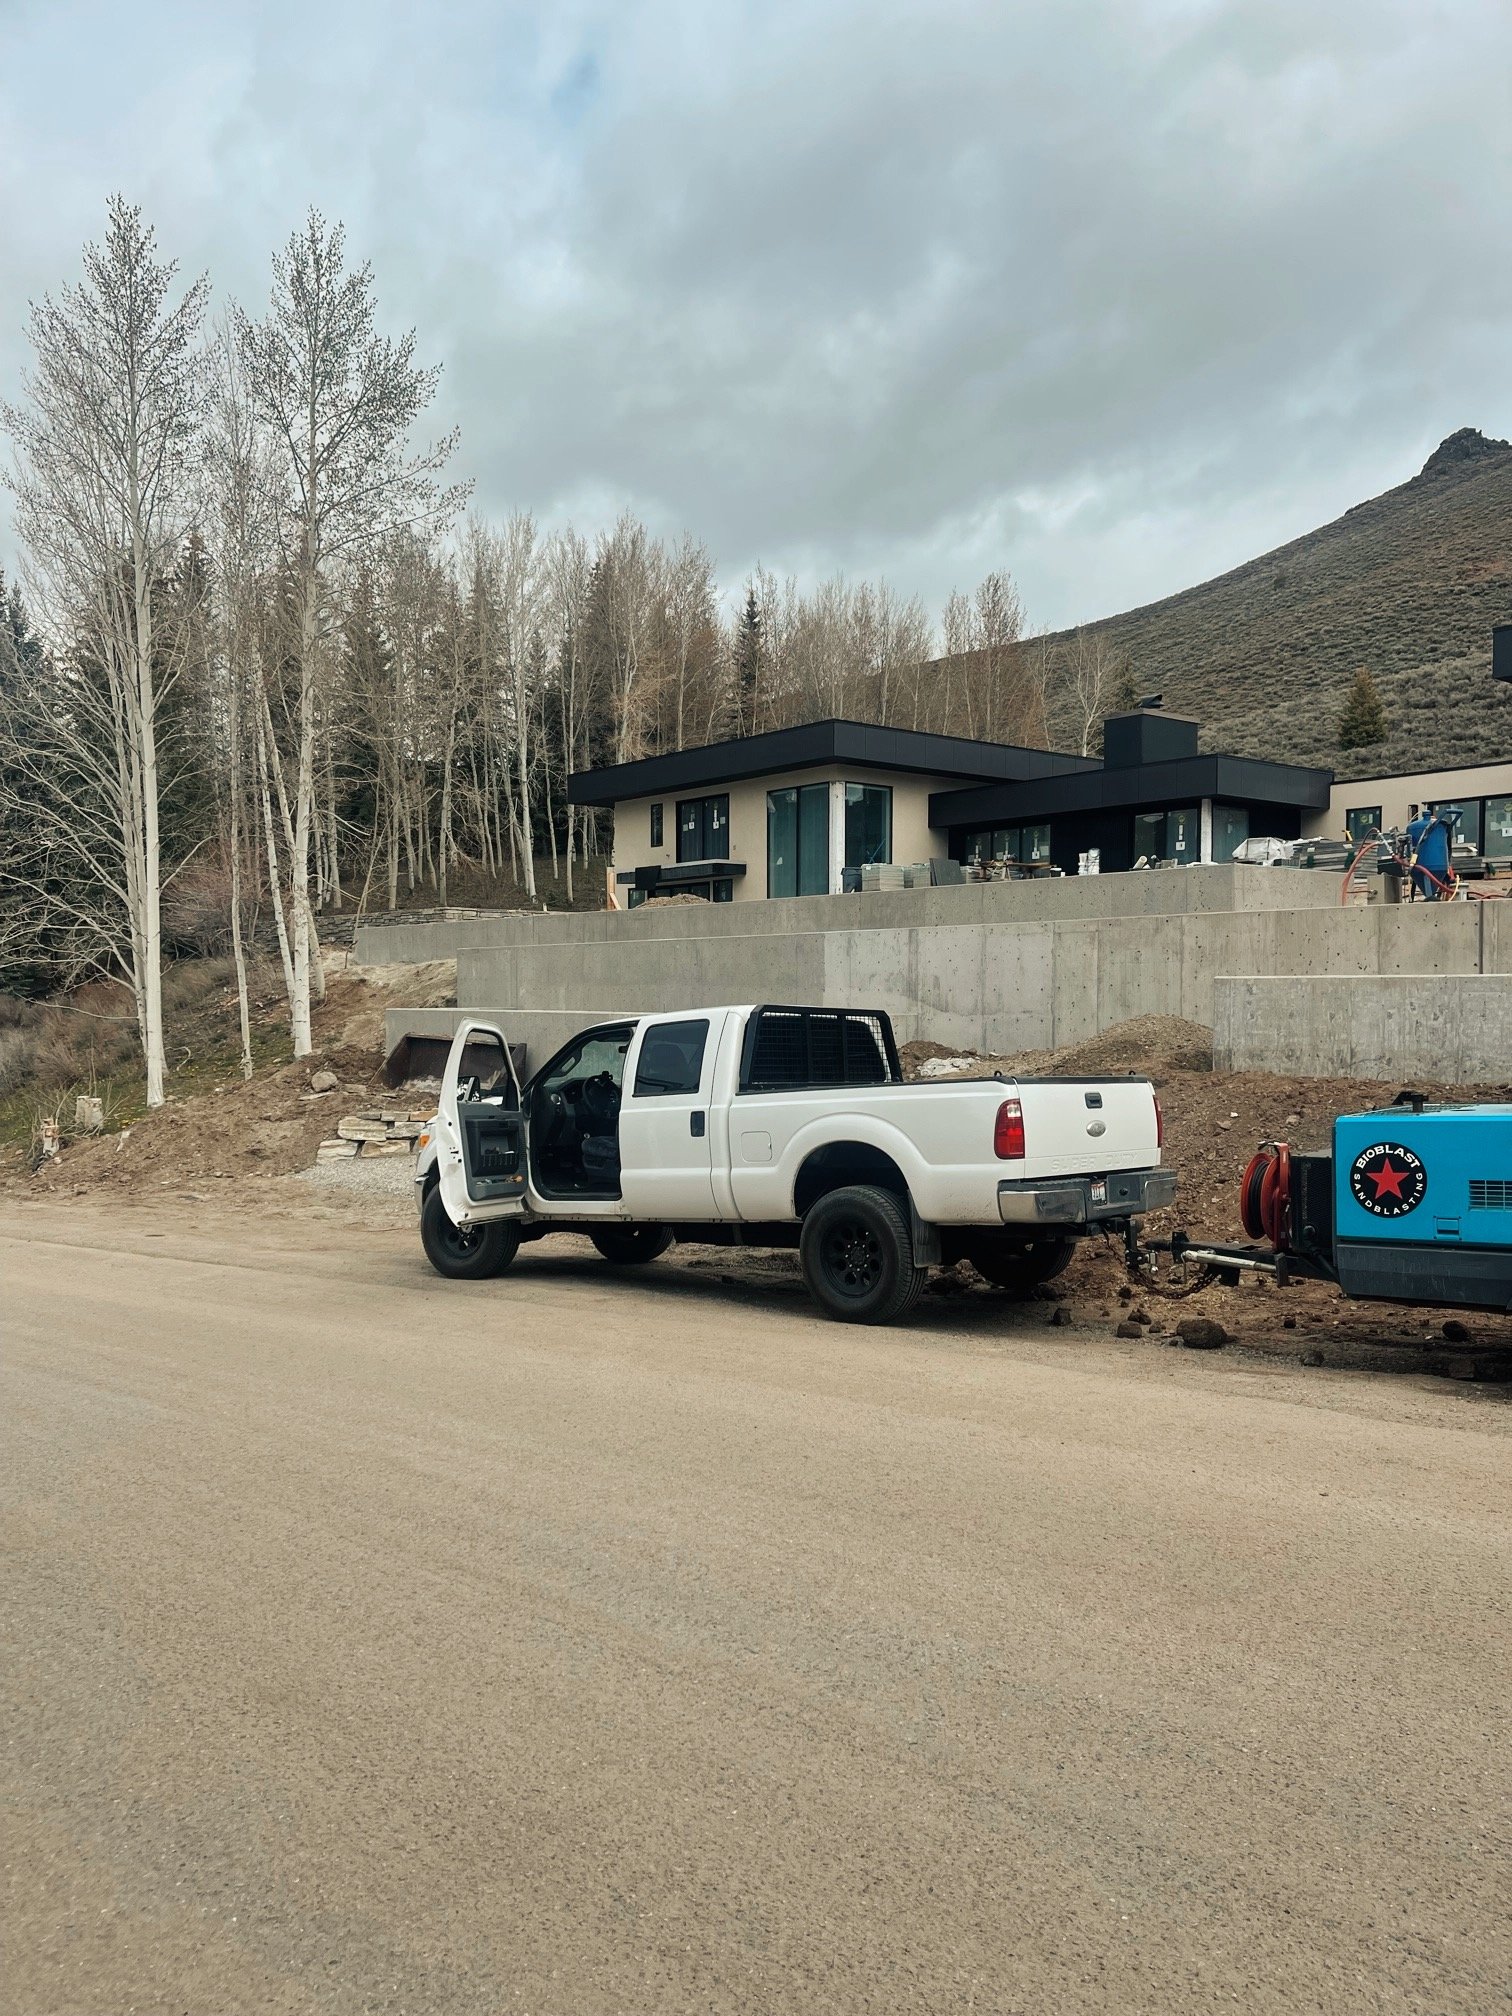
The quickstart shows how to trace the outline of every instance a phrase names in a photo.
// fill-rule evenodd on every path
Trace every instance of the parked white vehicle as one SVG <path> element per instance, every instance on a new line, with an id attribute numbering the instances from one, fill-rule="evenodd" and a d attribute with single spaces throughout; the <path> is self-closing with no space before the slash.
<path id="1" fill-rule="evenodd" d="M 449 1052 L 438 1114 L 422 1139 L 416 1181 L 424 1251 L 440 1274 L 473 1280 L 501 1272 L 524 1242 L 554 1231 L 585 1233 L 611 1264 L 644 1264 L 678 1241 L 798 1248 L 807 1285 L 823 1311 L 843 1321 L 892 1323 L 912 1306 L 931 1267 L 966 1258 L 994 1283 L 1023 1295 L 1062 1270 L 1077 1238 L 1094 1229 L 1118 1232 L 1175 1196 L 1175 1173 L 1160 1166 L 1161 1112 L 1148 1079 L 961 1079 L 904 1083 L 890 1021 L 882 1012 L 747 1005 L 625 1019 L 585 1029 L 521 1085 L 502 1028 L 479 1020 L 460 1025 Z"/>

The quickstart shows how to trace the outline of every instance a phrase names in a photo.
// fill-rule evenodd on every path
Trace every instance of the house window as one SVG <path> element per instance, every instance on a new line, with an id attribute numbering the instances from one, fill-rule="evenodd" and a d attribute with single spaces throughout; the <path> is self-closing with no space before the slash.
<path id="1" fill-rule="evenodd" d="M 1151 863 L 1162 860 L 1185 864 L 1200 860 L 1201 832 L 1200 807 L 1191 807 L 1137 815 L 1134 821 L 1134 860 L 1142 858 Z"/>
<path id="2" fill-rule="evenodd" d="M 769 791 L 767 799 L 768 861 L 767 893 L 774 898 L 829 893 L 829 786 L 825 783 Z"/>
<path id="3" fill-rule="evenodd" d="M 1466 801 L 1447 801 L 1427 806 L 1430 813 L 1456 811 L 1459 815 L 1453 826 L 1453 837 L 1455 842 L 1464 841 L 1469 843 L 1478 854 L 1481 850 L 1482 828 L 1482 802 L 1473 799 Z"/>
<path id="4" fill-rule="evenodd" d="M 729 799 L 727 793 L 678 802 L 677 860 L 681 862 L 729 859 Z"/>
<path id="5" fill-rule="evenodd" d="M 1047 823 L 1029 826 L 969 831 L 964 838 L 961 858 L 968 862 L 1005 862 L 1013 865 L 1048 863 L 1051 857 L 1051 826 Z"/>
<path id="6" fill-rule="evenodd" d="M 1381 826 L 1382 809 L 1379 805 L 1347 809 L 1345 816 L 1345 827 L 1349 842 L 1355 846 L 1362 845 L 1373 831 Z"/>
<path id="7" fill-rule="evenodd" d="M 654 848 L 661 848 L 663 844 L 663 803 L 653 803 L 650 808 L 650 845 Z"/>
<path id="8" fill-rule="evenodd" d="M 886 863 L 892 860 L 892 788 L 847 783 L 844 787 L 845 845 L 844 864 L 848 867 L 858 867 L 873 863 Z"/>

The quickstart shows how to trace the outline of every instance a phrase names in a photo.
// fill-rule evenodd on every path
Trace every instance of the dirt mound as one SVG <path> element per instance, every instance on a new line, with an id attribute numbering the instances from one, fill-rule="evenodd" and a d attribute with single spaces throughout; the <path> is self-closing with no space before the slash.
<path id="1" fill-rule="evenodd" d="M 1147 1016 L 1120 1023 L 1081 1043 L 1056 1050 L 1039 1050 L 996 1057 L 922 1039 L 901 1046 L 900 1055 L 906 1078 L 1003 1074 L 1007 1076 L 1096 1076 L 1141 1072 L 1156 1078 L 1172 1070 L 1203 1072 L 1212 1070 L 1212 1033 L 1201 1025 L 1177 1017 Z"/>
<path id="2" fill-rule="evenodd" d="M 1083 1043 L 1055 1052 L 1055 1069 L 1065 1075 L 1090 1075 L 1132 1070 L 1151 1072 L 1176 1069 L 1201 1072 L 1213 1069 L 1212 1032 L 1201 1025 L 1175 1016 L 1146 1016 L 1126 1021 Z"/>
<path id="3" fill-rule="evenodd" d="M 455 1006 L 456 966 L 455 958 L 410 965 L 341 966 L 328 976 L 327 999 L 319 1021 L 331 1040 L 341 1045 L 379 1049 L 383 1046 L 385 1010 L 392 1007 Z"/>
<path id="4" fill-rule="evenodd" d="M 40 1190 L 66 1190 L 75 1186 L 125 1192 L 191 1188 L 196 1184 L 289 1174 L 310 1167 L 319 1144 L 352 1105 L 381 1095 L 380 1057 L 376 1049 L 336 1046 L 300 1063 L 286 1064 L 246 1081 L 236 1080 L 196 1096 L 168 1102 L 119 1133 L 72 1145 L 30 1179 Z M 336 1073 L 341 1088 L 319 1097 L 310 1092 L 310 1076 L 322 1068 Z"/>

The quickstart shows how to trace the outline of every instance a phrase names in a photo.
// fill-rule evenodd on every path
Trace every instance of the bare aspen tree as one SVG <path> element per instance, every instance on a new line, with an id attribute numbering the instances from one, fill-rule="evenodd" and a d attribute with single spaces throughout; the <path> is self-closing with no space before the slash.
<path id="1" fill-rule="evenodd" d="M 615 722 L 615 760 L 625 762 L 644 752 L 644 721 L 652 706 L 659 670 L 654 649 L 656 621 L 664 558 L 641 524 L 626 512 L 617 523 L 612 534 L 600 544 L 599 559 L 606 585 L 605 610 L 607 621 L 608 665 Z"/>
<path id="2" fill-rule="evenodd" d="M 536 675 L 543 664 L 539 635 L 545 613 L 546 577 L 534 520 L 528 513 L 514 513 L 498 535 L 479 528 L 475 539 L 494 616 L 494 635 L 499 655 L 505 706 L 508 715 L 513 777 L 513 819 L 519 842 L 521 871 L 526 895 L 534 901 L 537 894 L 534 868 L 535 830 L 532 801 L 533 729 L 537 708 Z"/>
<path id="3" fill-rule="evenodd" d="M 1056 668 L 1054 647 L 1047 632 L 1037 629 L 1023 643 L 1023 662 L 1030 721 L 1034 724 L 1034 746 L 1050 747 L 1050 725 L 1053 690 Z"/>
<path id="4" fill-rule="evenodd" d="M 311 1053 L 311 965 L 319 956 L 310 890 L 311 848 L 316 811 L 318 694 L 332 565 L 405 525 L 437 524 L 461 505 L 464 487 L 442 488 L 437 479 L 456 442 L 453 434 L 420 453 L 410 452 L 409 432 L 434 395 L 438 372 L 415 365 L 413 331 L 395 341 L 374 333 L 374 282 L 369 265 L 347 270 L 342 226 L 329 227 L 314 209 L 273 262 L 273 287 L 268 313 L 259 323 L 236 311 L 236 337 L 252 399 L 275 444 L 278 472 L 277 519 L 282 562 L 293 584 L 297 630 L 295 652 L 298 673 L 291 852 L 287 867 L 292 947 L 291 1032 L 297 1057 Z"/>
<path id="5" fill-rule="evenodd" d="M 1008 574 L 996 570 L 986 576 L 970 599 L 957 591 L 946 602 L 941 627 L 944 656 L 938 668 L 936 704 L 930 720 L 947 731 L 982 739 L 1000 740 L 1036 746 L 1044 742 L 1044 704 L 1023 639 L 1023 609 L 1016 589 Z"/>
<path id="6" fill-rule="evenodd" d="M 1089 755 L 1121 672 L 1121 662 L 1103 631 L 1077 628 L 1061 649 L 1061 682 L 1081 755 Z"/>
<path id="7" fill-rule="evenodd" d="M 258 656 L 260 579 L 269 564 L 272 548 L 266 445 L 256 426 L 234 341 L 228 327 L 218 342 L 209 449 L 211 549 L 218 576 L 218 627 L 226 765 L 224 798 L 230 889 L 230 929 L 237 993 L 242 1076 L 253 1076 L 249 990 L 244 928 L 244 812 L 250 796 L 246 746 L 250 697 L 260 674 Z"/>
<path id="8" fill-rule="evenodd" d="M 179 670 L 177 625 L 157 620 L 191 519 L 190 486 L 206 381 L 200 337 L 209 284 L 198 279 L 172 304 L 176 265 L 161 261 L 140 210 L 114 197 L 103 243 L 85 248 L 83 282 L 32 306 L 29 329 L 34 361 L 21 405 L 2 408 L 16 454 L 9 478 L 29 570 L 56 628 L 87 638 L 100 677 L 72 679 L 48 713 L 53 750 L 48 800 L 56 809 L 55 845 L 69 853 L 100 895 L 99 939 L 114 950 L 131 980 L 145 1064 L 147 1103 L 158 1106 L 164 1098 L 159 731 L 163 697 Z"/>
<path id="9" fill-rule="evenodd" d="M 940 724 L 974 739 L 979 738 L 978 682 L 971 676 L 970 655 L 975 648 L 976 634 L 975 612 L 969 599 L 957 589 L 948 597 L 942 617 L 941 638 L 943 653 L 939 670 Z"/>
<path id="10" fill-rule="evenodd" d="M 715 634 L 713 561 L 705 548 L 686 533 L 668 561 L 665 572 L 665 616 L 668 644 L 668 680 L 672 702 L 672 745 L 679 749 L 687 745 L 689 721 L 700 691 L 710 677 Z"/>
<path id="11" fill-rule="evenodd" d="M 1025 741 L 1031 728 L 1020 648 L 1024 621 L 1021 601 L 1011 578 L 1001 571 L 992 571 L 981 581 L 974 600 L 975 641 L 986 700 L 985 732 L 988 739 Z"/>
<path id="12" fill-rule="evenodd" d="M 559 734 L 564 772 L 569 775 L 581 757 L 587 762 L 586 729 L 592 698 L 584 638 L 591 570 L 587 543 L 579 534 L 568 528 L 549 537 L 543 558 L 547 590 L 547 621 L 556 640 L 556 689 Z M 587 855 L 586 830 L 579 827 L 576 807 L 568 800 L 565 811 L 566 837 L 566 895 L 571 904 L 574 891 L 574 841 L 580 834 L 584 859 Z"/>

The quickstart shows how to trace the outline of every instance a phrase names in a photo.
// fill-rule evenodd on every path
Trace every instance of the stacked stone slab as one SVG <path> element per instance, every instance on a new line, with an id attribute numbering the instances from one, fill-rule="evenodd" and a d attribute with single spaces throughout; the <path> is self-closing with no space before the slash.
<path id="1" fill-rule="evenodd" d="M 364 1109 L 339 1120 L 335 1136 L 324 1140 L 317 1151 L 317 1161 L 323 1162 L 358 1157 L 366 1159 L 414 1154 L 419 1137 L 433 1109 L 394 1105 Z"/>

